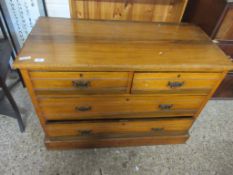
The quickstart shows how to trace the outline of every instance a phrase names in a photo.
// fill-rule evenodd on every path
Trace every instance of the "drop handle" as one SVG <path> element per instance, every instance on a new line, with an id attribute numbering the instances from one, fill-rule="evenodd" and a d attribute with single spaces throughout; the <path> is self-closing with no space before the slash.
<path id="1" fill-rule="evenodd" d="M 78 111 L 84 112 L 92 110 L 92 107 L 90 106 L 79 106 L 75 107 L 75 110 Z"/>
<path id="2" fill-rule="evenodd" d="M 75 80 L 73 81 L 72 82 L 73 86 L 77 88 L 86 88 L 90 87 L 91 83 L 90 81 L 82 80 Z"/>
<path id="3" fill-rule="evenodd" d="M 173 105 L 174 104 L 160 104 L 159 107 L 161 110 L 168 110 L 172 109 Z"/>
<path id="4" fill-rule="evenodd" d="M 79 135 L 83 136 L 87 136 L 92 134 L 92 130 L 78 130 Z"/>
<path id="5" fill-rule="evenodd" d="M 171 88 L 183 87 L 182 86 L 184 85 L 184 82 L 173 81 L 169 81 L 167 85 Z"/>
<path id="6" fill-rule="evenodd" d="M 158 132 L 160 132 L 164 130 L 164 128 L 151 128 L 151 131 Z"/>

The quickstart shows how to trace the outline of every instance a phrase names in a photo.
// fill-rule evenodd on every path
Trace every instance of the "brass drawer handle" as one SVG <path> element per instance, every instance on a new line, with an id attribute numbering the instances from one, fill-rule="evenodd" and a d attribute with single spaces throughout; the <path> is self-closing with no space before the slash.
<path id="1" fill-rule="evenodd" d="M 161 110 L 170 110 L 173 106 L 173 104 L 160 104 L 159 107 Z"/>
<path id="2" fill-rule="evenodd" d="M 78 130 L 79 135 L 83 136 L 87 136 L 92 134 L 92 130 Z"/>
<path id="3" fill-rule="evenodd" d="M 93 108 L 90 106 L 81 106 L 79 107 L 75 107 L 75 110 L 78 111 L 84 112 L 89 111 Z"/>
<path id="4" fill-rule="evenodd" d="M 178 82 L 174 81 L 174 82 L 169 81 L 168 84 L 169 87 L 172 88 L 182 87 L 184 84 L 184 82 Z"/>
<path id="5" fill-rule="evenodd" d="M 80 80 L 76 80 L 72 81 L 73 86 L 77 88 L 86 88 L 90 87 L 90 83 L 92 83 L 90 81 Z"/>
<path id="6" fill-rule="evenodd" d="M 160 132 L 164 130 L 164 128 L 151 128 L 152 131 L 156 132 Z"/>

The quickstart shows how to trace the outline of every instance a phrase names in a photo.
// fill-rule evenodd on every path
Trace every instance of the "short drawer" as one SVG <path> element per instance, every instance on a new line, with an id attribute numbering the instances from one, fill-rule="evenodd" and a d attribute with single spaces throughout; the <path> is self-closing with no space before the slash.
<path id="1" fill-rule="evenodd" d="M 110 93 L 125 93 L 127 89 L 128 81 L 128 72 L 30 72 L 31 79 L 37 95 L 53 95 L 60 94 L 58 95 L 67 94 L 69 95 L 74 94 L 87 94 Z"/>
<path id="2" fill-rule="evenodd" d="M 205 95 L 209 93 L 213 87 L 221 77 L 221 74 L 217 73 L 135 73 L 133 83 L 132 89 L 131 93 L 168 93 L 189 94 L 203 94 Z"/>
<path id="3" fill-rule="evenodd" d="M 47 120 L 62 120 L 85 119 L 100 119 L 123 118 L 138 118 L 153 117 L 176 116 L 192 116 L 195 114 L 206 97 L 204 96 L 189 96 L 175 95 L 171 97 L 167 95 L 149 96 L 143 96 L 137 95 L 133 96 L 127 95 L 129 96 L 91 96 L 87 96 L 72 98 L 39 98 L 38 100 L 43 114 Z"/>
<path id="4" fill-rule="evenodd" d="M 75 136 L 110 136 L 116 134 L 129 134 L 134 133 L 132 134 L 146 133 L 177 132 L 181 132 L 188 131 L 192 124 L 193 120 L 192 118 L 183 118 L 179 119 L 160 119 L 154 120 L 150 119 L 146 120 L 135 120 L 123 121 L 119 120 L 115 121 L 100 121 L 84 122 L 68 123 L 50 124 L 46 125 L 46 132 L 49 138 L 50 137 Z"/>

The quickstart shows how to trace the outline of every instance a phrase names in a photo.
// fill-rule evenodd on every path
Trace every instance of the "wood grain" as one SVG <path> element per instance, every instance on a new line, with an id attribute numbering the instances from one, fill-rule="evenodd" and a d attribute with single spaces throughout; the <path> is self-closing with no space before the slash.
<path id="1" fill-rule="evenodd" d="M 149 135 L 141 136 L 122 137 L 116 138 L 100 138 L 96 139 L 90 138 L 83 139 L 77 138 L 66 139 L 62 138 L 58 139 L 52 139 L 46 138 L 45 140 L 45 144 L 47 148 L 47 149 L 52 150 L 64 149 L 91 148 L 110 147 L 137 146 L 154 145 L 173 144 L 184 144 L 189 137 L 188 133 L 183 135 L 171 135 L 163 136 L 165 135 L 155 136 L 147 136 Z"/>
<path id="2" fill-rule="evenodd" d="M 70 0 L 71 17 L 77 19 L 87 19 L 110 20 L 118 20 L 143 21 L 164 22 L 180 22 L 184 12 L 188 0 L 132 0 L 128 1 L 122 0 Z"/>
<path id="3" fill-rule="evenodd" d="M 132 89 L 132 93 L 154 93 L 158 92 L 163 93 L 163 92 L 170 93 L 180 93 L 178 94 L 186 93 L 190 93 L 190 92 L 198 94 L 199 93 L 204 94 L 208 94 L 208 93 L 213 87 L 219 79 L 220 79 L 221 75 L 220 73 L 137 73 L 134 75 L 134 79 Z M 177 87 L 173 87 L 171 84 L 174 83 L 182 83 Z"/>
<path id="4" fill-rule="evenodd" d="M 139 118 L 148 117 L 147 113 L 154 117 L 176 116 L 180 113 L 180 116 L 190 116 L 194 115 L 199 108 L 206 96 L 181 96 L 177 95 L 172 98 L 168 95 L 160 96 L 129 96 L 110 96 L 106 97 L 100 96 L 96 96 L 94 97 L 90 96 L 75 98 L 39 98 L 38 102 L 39 102 L 42 111 L 47 120 L 64 120 L 87 119 L 100 119 L 123 118 Z M 168 109 L 161 108 L 161 105 L 169 105 L 172 107 Z M 85 108 L 88 110 L 78 110 L 81 108 Z"/>
<path id="5" fill-rule="evenodd" d="M 183 131 L 187 131 L 190 127 L 192 125 L 192 121 L 194 121 L 190 118 L 185 118 L 181 119 L 163 119 L 151 120 L 153 119 L 147 120 L 140 120 L 120 121 L 122 120 L 116 121 L 100 121 L 68 123 L 67 124 L 63 123 L 59 124 L 47 124 L 46 126 L 46 130 L 48 137 L 52 137 L 73 136 L 85 136 L 89 137 L 102 136 L 106 135 L 109 136 L 116 134 L 139 133 L 151 133 L 168 132 Z"/>
<path id="6" fill-rule="evenodd" d="M 88 94 L 93 93 L 91 94 L 100 93 L 123 93 L 128 91 L 128 82 L 133 80 L 129 80 L 129 73 L 125 72 L 41 72 L 36 71 L 30 72 L 32 79 L 32 83 L 36 91 L 36 93 L 40 93 L 40 91 L 47 91 L 52 93 L 52 91 L 64 91 L 68 94 L 76 93 L 79 94 Z"/>
<path id="7" fill-rule="evenodd" d="M 32 60 L 19 61 L 18 58 L 13 67 L 18 68 L 47 70 L 64 70 L 69 71 L 73 70 L 86 71 L 214 71 L 228 70 L 233 68 L 232 64 L 218 47 L 212 43 L 200 29 L 191 25 L 184 25 L 132 22 L 90 21 L 73 20 L 52 18 L 40 18 L 37 23 L 26 42 L 19 56 L 31 56 Z M 34 61 L 34 58 L 44 58 L 45 62 L 39 63 Z"/>
<path id="8" fill-rule="evenodd" d="M 221 83 L 225 77 L 227 73 L 227 71 L 223 71 L 225 72 L 222 72 L 221 77 L 216 83 L 210 92 L 206 97 L 206 101 L 205 99 L 202 104 L 201 105 L 201 106 L 198 111 L 195 115 L 194 118 L 197 118 L 208 101 L 213 95 Z"/>
<path id="9" fill-rule="evenodd" d="M 226 55 L 196 26 L 185 24 L 173 24 L 138 22 L 126 22 L 73 20 L 53 18 L 40 18 L 28 38 L 18 57 L 31 56 L 30 60 L 23 60 L 17 59 L 13 66 L 21 71 L 46 136 L 46 144 L 48 148 L 74 148 L 112 146 L 124 146 L 151 144 L 184 143 L 187 138 L 188 130 L 229 70 L 233 69 L 233 65 Z M 99 6 L 102 1 L 92 1 L 91 8 Z M 90 17 L 89 9 L 84 8 L 84 17 Z M 36 62 L 34 58 L 44 58 L 44 62 Z M 89 2 L 85 1 L 86 8 Z M 100 10 L 97 15 L 102 15 Z M 133 12 L 127 18 L 131 18 Z M 144 8 L 148 8 L 146 3 Z"/>
<path id="10" fill-rule="evenodd" d="M 37 115 L 39 119 L 41 125 L 44 131 L 47 132 L 44 130 L 46 130 L 45 126 L 46 122 L 46 120 L 43 115 L 42 117 L 41 108 L 39 106 L 35 93 L 31 80 L 30 74 L 29 74 L 28 70 L 22 69 L 20 71 L 24 80 L 26 86 L 29 94 Z"/>

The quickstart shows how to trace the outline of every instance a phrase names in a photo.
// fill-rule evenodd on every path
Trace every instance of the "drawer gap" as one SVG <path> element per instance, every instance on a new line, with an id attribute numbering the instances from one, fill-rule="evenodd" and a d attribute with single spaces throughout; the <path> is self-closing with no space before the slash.
<path id="1" fill-rule="evenodd" d="M 116 119 L 91 119 L 87 120 L 89 119 L 81 120 L 48 120 L 47 119 L 46 124 L 67 124 L 71 123 L 69 124 L 80 123 L 85 123 L 87 122 L 92 123 L 99 122 L 97 123 L 101 122 L 102 123 L 107 122 L 105 123 L 112 122 L 125 122 L 142 121 L 153 121 L 158 120 L 156 121 L 163 120 L 169 120 L 186 119 L 193 119 L 193 117 L 191 116 L 178 116 L 176 117 L 165 117 L 149 118 L 140 118 L 134 119 L 130 118 Z"/>

